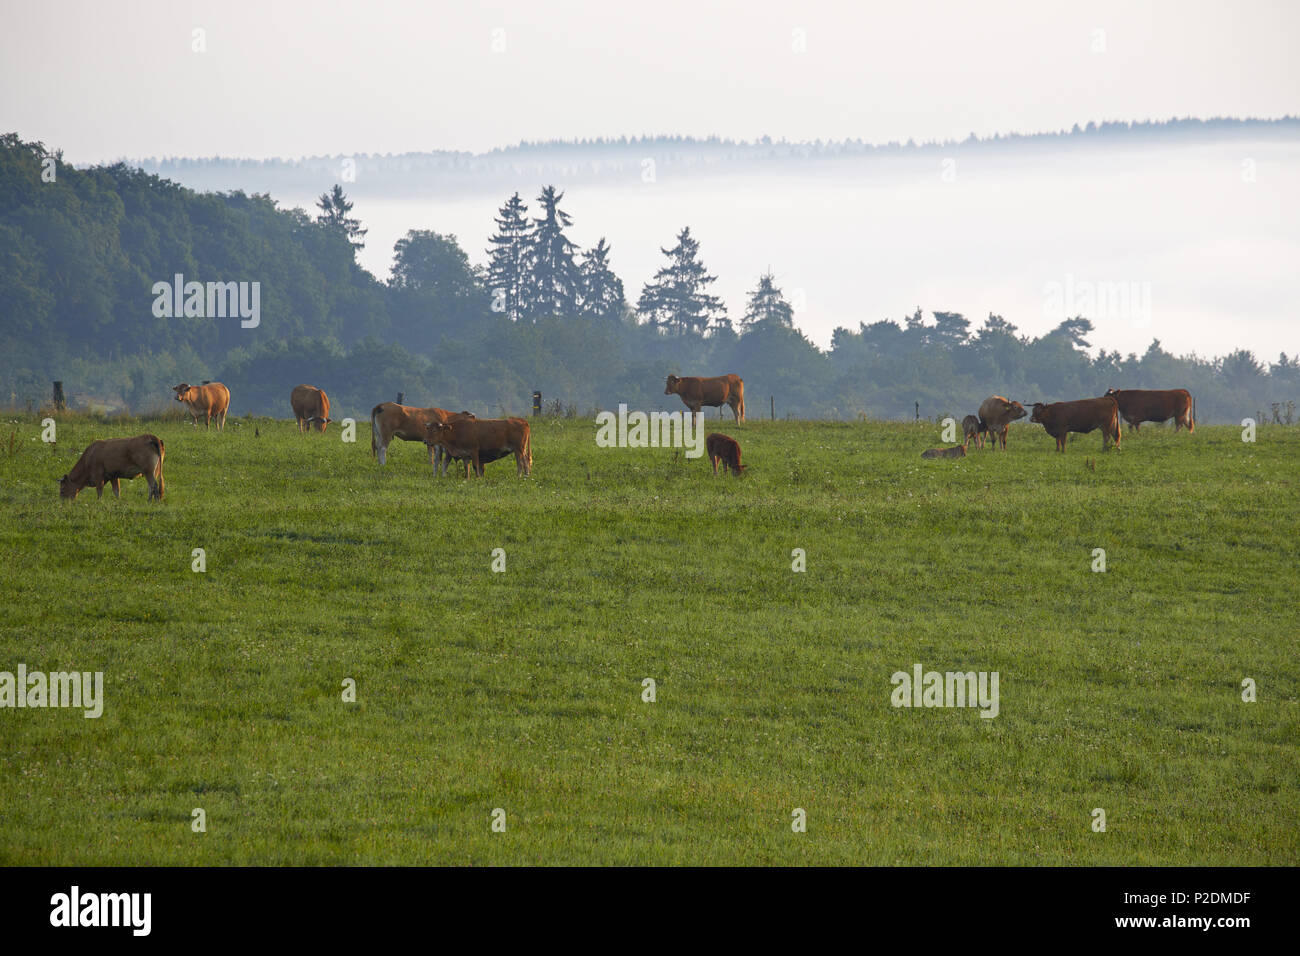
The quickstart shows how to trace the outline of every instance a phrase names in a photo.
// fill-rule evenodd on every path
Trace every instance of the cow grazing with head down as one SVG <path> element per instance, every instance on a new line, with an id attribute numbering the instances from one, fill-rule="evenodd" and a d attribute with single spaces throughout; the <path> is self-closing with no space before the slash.
<path id="1" fill-rule="evenodd" d="M 712 464 L 714 476 L 718 471 L 718 465 L 722 462 L 724 474 L 729 471 L 738 477 L 748 468 L 741 463 L 741 449 L 739 444 L 735 439 L 720 433 L 710 433 L 706 439 L 706 450 Z"/>
<path id="2" fill-rule="evenodd" d="M 1125 390 L 1109 389 L 1105 394 L 1117 401 L 1121 417 L 1136 433 L 1143 422 L 1163 422 L 1171 418 L 1175 420 L 1175 432 L 1184 427 L 1194 433 L 1191 394 L 1185 389 L 1161 390 Z"/>
<path id="3" fill-rule="evenodd" d="M 532 461 L 530 427 L 526 420 L 519 418 L 479 420 L 474 418 L 452 417 L 444 421 L 428 423 L 426 427 L 426 443 L 432 448 L 440 446 L 449 457 L 470 462 L 476 475 L 482 477 L 485 463 L 513 454 L 517 465 L 517 475 L 531 475 Z"/>
<path id="4" fill-rule="evenodd" d="M 978 411 L 978 419 L 983 422 L 990 437 L 990 445 L 996 449 L 1000 441 L 1001 447 L 1005 451 L 1010 423 L 1024 417 L 1028 414 L 1021 403 L 1010 401 L 1001 396 L 994 395 L 982 402 Z"/>
<path id="5" fill-rule="evenodd" d="M 694 418 L 704 406 L 719 407 L 726 405 L 732 408 L 736 422 L 745 421 L 744 381 L 737 375 L 730 374 L 722 376 L 705 378 L 668 375 L 664 395 L 678 394 Z"/>
<path id="6" fill-rule="evenodd" d="M 197 426 L 197 418 L 202 413 L 205 417 L 205 428 L 210 427 L 212 421 L 216 418 L 219 430 L 223 429 L 230 402 L 230 393 L 228 388 L 220 383 L 206 383 L 199 386 L 184 384 L 173 387 L 177 401 L 183 403 L 193 417 L 193 424 Z"/>
<path id="7" fill-rule="evenodd" d="M 422 408 L 407 406 L 392 402 L 384 402 L 374 407 L 371 414 L 372 430 L 371 450 L 380 465 L 386 464 L 388 446 L 393 439 L 426 443 L 427 426 L 432 423 L 443 422 L 453 418 L 474 419 L 473 415 L 466 411 L 455 413 L 437 407 Z M 428 444 L 429 462 L 438 473 L 445 473 L 446 463 L 442 450 L 438 449 L 435 458 L 435 447 Z"/>
<path id="8" fill-rule="evenodd" d="M 150 433 L 129 438 L 98 440 L 88 446 L 72 469 L 59 480 L 61 498 L 75 499 L 80 490 L 94 486 L 97 490 L 97 497 L 102 498 L 104 483 L 110 484 L 115 498 L 120 498 L 120 479 L 130 480 L 144 474 L 149 487 L 149 500 L 161 500 L 164 493 L 163 467 L 164 455 L 164 442 Z"/>
<path id="9" fill-rule="evenodd" d="M 1064 453 L 1069 433 L 1087 433 L 1100 428 L 1103 433 L 1103 451 L 1113 442 L 1119 448 L 1121 438 L 1120 421 L 1118 404 L 1112 396 L 1046 404 L 1034 402 L 1031 422 L 1043 424 L 1047 433 L 1056 439 L 1056 451 Z"/>
<path id="10" fill-rule="evenodd" d="M 305 384 L 294 387 L 290 398 L 299 433 L 303 433 L 304 425 L 309 432 L 315 425 L 321 433 L 325 432 L 328 423 L 333 420 L 329 417 L 330 403 L 325 392 L 319 388 Z"/>
<path id="11" fill-rule="evenodd" d="M 968 445 L 974 439 L 980 449 L 984 446 L 984 437 L 988 430 L 984 422 L 977 415 L 966 415 L 962 421 L 964 444 Z"/>

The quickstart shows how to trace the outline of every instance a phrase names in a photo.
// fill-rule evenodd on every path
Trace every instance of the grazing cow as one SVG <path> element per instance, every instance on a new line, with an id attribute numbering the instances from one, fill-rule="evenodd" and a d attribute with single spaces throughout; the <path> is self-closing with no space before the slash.
<path id="1" fill-rule="evenodd" d="M 514 453 L 518 474 L 531 475 L 532 461 L 530 428 L 526 420 L 518 418 L 480 420 L 455 416 L 442 421 L 430 421 L 426 427 L 426 442 L 432 447 L 441 446 L 449 457 L 471 461 L 476 475 L 483 476 L 485 464 Z"/>
<path id="2" fill-rule="evenodd" d="M 966 457 L 967 451 L 967 446 L 963 444 L 940 449 L 931 449 L 924 452 L 920 455 L 924 459 L 932 459 L 945 458 L 945 459 Z"/>
<path id="3" fill-rule="evenodd" d="M 330 403 L 325 392 L 317 387 L 303 384 L 295 387 L 291 393 L 291 404 L 295 417 L 299 433 L 303 432 L 304 424 L 309 432 L 316 422 L 321 433 L 325 432 L 328 423 L 333 420 L 329 417 Z"/>
<path id="4" fill-rule="evenodd" d="M 734 439 L 720 433 L 710 433 L 706 439 L 706 449 L 713 466 L 713 474 L 717 474 L 719 462 L 723 464 L 724 474 L 728 471 L 739 477 L 747 467 L 741 463 L 741 449 L 739 443 Z"/>
<path id="5" fill-rule="evenodd" d="M 995 395 L 982 402 L 978 411 L 978 419 L 984 423 L 985 428 L 990 437 L 990 445 L 996 449 L 1000 441 L 1001 447 L 1005 451 L 1010 423 L 1026 416 L 1027 412 L 1021 403 L 1010 401 L 1001 396 Z"/>
<path id="6" fill-rule="evenodd" d="M 1137 433 L 1140 429 L 1140 424 L 1144 422 L 1163 422 L 1173 417 L 1176 432 L 1182 427 L 1188 427 L 1189 433 L 1194 432 L 1194 422 L 1192 414 L 1192 401 L 1190 393 L 1184 389 L 1162 390 L 1125 390 L 1109 389 L 1105 394 L 1117 401 L 1122 419 Z"/>
<path id="7" fill-rule="evenodd" d="M 977 448 L 984 448 L 984 437 L 988 430 L 986 425 L 977 415 L 967 415 L 962 420 L 964 444 L 968 444 L 973 438 L 977 443 Z"/>
<path id="8" fill-rule="evenodd" d="M 695 377 L 680 378 L 670 374 L 666 381 L 665 395 L 678 394 L 693 416 L 697 416 L 703 406 L 718 407 L 729 405 L 737 422 L 745 419 L 744 386 L 743 380 L 737 375 L 729 374 L 722 376 L 705 378 Z"/>
<path id="9" fill-rule="evenodd" d="M 468 412 L 453 413 L 436 407 L 422 408 L 401 405 L 394 402 L 383 402 L 373 408 L 371 413 L 372 431 L 371 449 L 381 466 L 386 464 L 388 446 L 393 439 L 422 442 L 426 441 L 428 424 L 455 418 L 475 418 Z M 445 472 L 446 464 L 442 450 L 438 449 L 436 458 L 434 445 L 428 445 L 429 462 L 439 474 Z"/>
<path id="10" fill-rule="evenodd" d="M 1112 440 L 1118 448 L 1121 440 L 1120 420 L 1118 404 L 1112 396 L 1046 404 L 1034 402 L 1031 422 L 1043 424 L 1047 433 L 1056 439 L 1056 451 L 1064 453 L 1069 432 L 1087 433 L 1100 428 L 1103 432 L 1103 451 Z"/>
<path id="11" fill-rule="evenodd" d="M 177 401 L 185 404 L 193 417 L 193 424 L 197 426 L 197 418 L 200 413 L 205 414 L 205 428 L 210 427 L 212 420 L 217 419 L 219 431 L 223 429 L 230 402 L 230 393 L 227 387 L 220 383 L 209 383 L 198 386 L 183 384 L 173 387 Z"/>
<path id="12" fill-rule="evenodd" d="M 97 488 L 97 497 L 102 498 L 104 483 L 110 483 L 115 498 L 120 498 L 120 481 L 145 475 L 149 488 L 149 500 L 161 500 L 164 493 L 163 467 L 164 445 L 162 440 L 150 433 L 133 437 L 93 441 L 85 450 L 71 470 L 59 480 L 61 498 L 75 499 L 80 490 L 93 486 Z"/>

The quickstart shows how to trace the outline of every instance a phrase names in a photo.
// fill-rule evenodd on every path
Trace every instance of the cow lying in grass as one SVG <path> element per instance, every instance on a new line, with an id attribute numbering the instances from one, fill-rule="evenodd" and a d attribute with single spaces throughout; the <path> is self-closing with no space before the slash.
<path id="1" fill-rule="evenodd" d="M 924 459 L 949 458 L 961 458 L 966 456 L 968 447 L 964 444 L 941 449 L 931 449 L 924 452 L 920 455 Z"/>
<path id="2" fill-rule="evenodd" d="M 736 440 L 728 436 L 718 433 L 710 433 L 706 439 L 706 450 L 713 466 L 713 474 L 717 474 L 719 462 L 723 464 L 724 473 L 729 471 L 738 476 L 748 467 L 741 464 L 741 448 Z"/>
<path id="3" fill-rule="evenodd" d="M 120 480 L 145 476 L 149 486 L 149 500 L 161 500 L 164 492 L 163 470 L 164 446 L 163 441 L 150 433 L 129 438 L 102 440 L 95 441 L 85 450 L 71 470 L 60 479 L 60 497 L 74 500 L 81 489 L 92 486 L 97 488 L 97 497 L 102 498 L 104 483 L 110 483 L 115 498 L 120 498 Z"/>

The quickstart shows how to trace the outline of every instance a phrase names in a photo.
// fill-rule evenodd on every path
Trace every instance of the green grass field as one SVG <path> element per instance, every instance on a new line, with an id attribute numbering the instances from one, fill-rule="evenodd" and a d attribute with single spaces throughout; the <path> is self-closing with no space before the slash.
<path id="1" fill-rule="evenodd" d="M 1264 427 L 1249 445 L 1236 427 L 1201 427 L 1193 436 L 1151 426 L 1104 455 L 1099 434 L 1073 437 L 1064 456 L 1037 425 L 1014 424 L 1007 453 L 973 451 L 965 461 L 921 461 L 920 451 L 941 444 L 936 424 L 765 422 L 715 426 L 741 440 L 749 472 L 738 481 L 667 450 L 598 449 L 591 420 L 535 422 L 533 478 L 517 479 L 512 458 L 489 465 L 486 480 L 432 477 L 420 445 L 396 443 L 383 470 L 369 456 L 369 423 L 346 445 L 338 432 L 300 437 L 291 422 L 231 419 L 224 434 L 170 423 L 62 422 L 56 448 L 40 443 L 38 419 L 9 413 L 0 436 L 0 671 L 104 671 L 106 702 L 97 721 L 71 709 L 0 709 L 0 864 L 1300 864 L 1300 603 L 1297 599 L 1300 428 Z M 145 431 L 166 441 L 166 501 L 149 505 L 143 479 L 123 483 L 123 499 L 59 501 L 56 482 L 90 439 Z M 929 671 L 998 671 L 1001 711 L 891 707 L 891 675 L 920 663 Z M 192 809 L 206 810 L 207 833 L 192 832 Z M 206 549 L 206 573 L 191 571 L 193 548 Z M 1107 572 L 1093 573 L 1093 548 L 1106 549 Z M 806 549 L 807 572 L 791 571 L 794 548 Z M 1257 682 L 1258 702 L 1242 702 L 1243 679 Z M 806 810 L 807 832 L 792 832 L 793 809 Z M 506 572 L 491 571 L 494 548 L 506 550 Z M 657 681 L 657 701 L 642 702 L 645 677 Z M 493 809 L 505 809 L 506 832 L 492 832 Z M 356 703 L 342 701 L 344 679 L 356 680 Z M 1105 809 L 1106 832 L 1093 832 L 1093 808 Z"/>

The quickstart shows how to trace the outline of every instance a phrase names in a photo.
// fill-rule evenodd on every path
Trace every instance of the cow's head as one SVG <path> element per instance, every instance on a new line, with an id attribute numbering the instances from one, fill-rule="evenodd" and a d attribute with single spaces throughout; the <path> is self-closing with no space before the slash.
<path id="1" fill-rule="evenodd" d="M 181 384 L 173 387 L 173 390 L 176 394 L 176 400 L 182 402 L 189 400 L 191 397 L 192 386 L 185 384 Z"/>
<path id="2" fill-rule="evenodd" d="M 1104 397 L 1117 397 L 1120 391 L 1120 390 L 1112 388 L 1106 391 Z"/>
<path id="3" fill-rule="evenodd" d="M 426 423 L 426 430 L 425 445 L 432 446 L 440 444 L 449 436 L 450 427 L 447 423 L 436 421 Z"/>
<path id="4" fill-rule="evenodd" d="M 1022 403 L 1015 401 L 1003 402 L 1003 411 L 1009 416 L 1009 420 L 1013 421 L 1025 417 L 1027 413 Z"/>
<path id="5" fill-rule="evenodd" d="M 334 420 L 328 417 L 321 418 L 319 417 L 314 417 L 309 419 L 308 420 L 308 427 L 317 426 L 320 432 L 325 432 L 328 424 Z"/>
<path id="6" fill-rule="evenodd" d="M 64 499 L 75 499 L 80 489 L 81 488 L 69 480 L 69 476 L 66 474 L 58 480 L 60 497 Z"/>
<path id="7" fill-rule="evenodd" d="M 671 374 L 667 376 L 666 382 L 665 395 L 677 393 L 680 380 L 677 376 Z"/>
<path id="8" fill-rule="evenodd" d="M 1033 423 L 1042 423 L 1045 421 L 1044 416 L 1047 406 L 1040 402 L 1032 403 L 1033 412 L 1030 421 Z"/>

